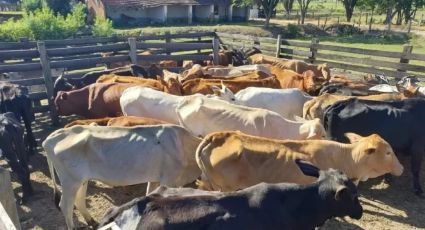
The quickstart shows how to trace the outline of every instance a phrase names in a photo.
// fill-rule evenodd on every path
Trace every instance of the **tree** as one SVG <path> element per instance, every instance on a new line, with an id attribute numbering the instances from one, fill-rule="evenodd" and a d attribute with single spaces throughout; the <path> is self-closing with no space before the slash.
<path id="1" fill-rule="evenodd" d="M 266 19 L 265 23 L 265 27 L 268 28 L 269 26 L 269 24 L 272 14 L 276 7 L 279 2 L 279 0 L 259 0 L 263 8 Z"/>
<path id="2" fill-rule="evenodd" d="M 287 15 L 291 15 L 290 14 L 293 8 L 294 0 L 282 0 L 282 3 L 284 7 L 285 11 Z"/>
<path id="3" fill-rule="evenodd" d="M 45 5 L 51 9 L 56 14 L 66 15 L 70 13 L 71 11 L 71 5 L 70 0 L 44 0 Z"/>
<path id="4" fill-rule="evenodd" d="M 301 22 L 301 24 L 304 24 L 306 15 L 307 15 L 308 8 L 310 3 L 311 3 L 312 0 L 297 0 L 300 8 Z"/>
<path id="5" fill-rule="evenodd" d="M 348 22 L 350 22 L 353 14 L 354 9 L 357 3 L 357 0 L 341 0 L 343 3 L 345 10 L 346 14 L 346 18 Z"/>
<path id="6" fill-rule="evenodd" d="M 373 18 L 376 8 L 377 10 L 378 5 L 377 1 L 373 0 L 359 0 L 357 4 L 360 7 L 364 9 L 370 10 L 371 12 L 371 14 L 369 20 L 369 33 L 372 29 L 372 26 Z"/>

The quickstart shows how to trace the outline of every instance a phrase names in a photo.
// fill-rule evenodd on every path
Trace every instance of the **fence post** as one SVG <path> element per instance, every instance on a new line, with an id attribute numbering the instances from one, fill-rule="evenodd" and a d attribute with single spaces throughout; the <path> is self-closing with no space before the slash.
<path id="1" fill-rule="evenodd" d="M 202 39 L 203 38 L 199 37 L 197 39 L 198 43 L 201 43 Z M 201 49 L 198 49 L 197 52 L 199 55 L 201 53 Z"/>
<path id="2" fill-rule="evenodd" d="M 46 48 L 44 42 L 37 42 L 37 45 L 40 56 L 40 62 L 42 67 L 42 71 L 45 83 L 47 93 L 49 108 L 50 106 L 50 116 L 52 120 L 52 124 L 56 127 L 59 123 L 58 115 L 55 107 L 53 101 L 53 84 L 50 63 L 48 59 Z"/>
<path id="3" fill-rule="evenodd" d="M 132 64 L 136 64 L 136 66 L 138 62 L 137 61 L 137 51 L 136 38 L 130 37 L 132 38 L 128 38 L 129 48 L 129 54 L 131 61 Z"/>
<path id="4" fill-rule="evenodd" d="M 319 39 L 317 38 L 313 38 L 311 42 L 310 49 L 311 55 L 312 56 L 308 58 L 310 62 L 311 63 L 313 64 L 316 60 L 316 54 L 318 53 L 318 49 L 317 46 L 319 43 Z"/>
<path id="5" fill-rule="evenodd" d="M 166 31 L 168 32 L 165 32 L 165 42 L 167 43 L 171 43 L 170 32 Z M 170 53 L 167 47 L 166 52 L 166 54 L 169 55 L 171 54 L 171 51 Z"/>
<path id="6" fill-rule="evenodd" d="M 403 51 L 400 58 L 400 63 L 404 63 L 407 64 L 409 63 L 409 59 L 408 55 L 412 53 L 413 47 L 412 45 L 406 45 L 403 47 Z M 397 75 L 396 79 L 398 80 L 402 78 L 405 75 L 406 71 L 405 69 L 397 69 Z"/>
<path id="7" fill-rule="evenodd" d="M 214 65 L 219 65 L 219 40 L 216 38 L 214 38 L 213 41 L 213 61 Z"/>
<path id="8" fill-rule="evenodd" d="M 276 49 L 276 58 L 280 58 L 281 48 L 282 41 L 281 40 L 281 35 L 279 34 L 277 38 Z"/>
<path id="9" fill-rule="evenodd" d="M 4 168 L 0 167 L 0 202 L 9 217 L 15 226 L 16 229 L 19 230 L 21 229 L 17 211 L 15 198 L 12 187 L 10 175 L 9 171 L 5 170 Z"/>
<path id="10" fill-rule="evenodd" d="M 320 16 L 318 16 L 318 21 L 317 26 L 320 27 Z"/>

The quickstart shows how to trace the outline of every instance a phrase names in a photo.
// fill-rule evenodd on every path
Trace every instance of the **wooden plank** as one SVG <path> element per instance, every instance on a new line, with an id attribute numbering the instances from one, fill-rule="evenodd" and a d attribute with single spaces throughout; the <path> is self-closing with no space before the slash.
<path id="1" fill-rule="evenodd" d="M 40 85 L 44 85 L 44 78 L 32 78 L 30 79 L 26 79 L 12 80 L 8 81 L 15 84 L 17 84 L 25 86 Z"/>
<path id="2" fill-rule="evenodd" d="M 352 53 L 361 54 L 365 55 L 376 56 L 392 58 L 400 58 L 402 54 L 401 52 L 391 52 L 387 51 L 373 50 L 357 48 L 346 47 L 329 45 L 319 44 L 315 45 L 316 46 L 314 47 L 318 49 L 320 50 L 318 51 L 323 50 L 334 51 Z"/>
<path id="3" fill-rule="evenodd" d="M 15 228 L 19 230 L 21 229 L 17 211 L 15 198 L 12 187 L 10 175 L 9 171 L 1 167 L 0 168 L 0 199 L 1 209 L 5 208 L 4 209 L 10 219 Z M 0 216 L 2 217 L 0 222 L 4 221 L 3 220 L 4 213 L 0 210 Z M 10 226 L 10 223 L 4 222 L 4 224 L 12 229 L 14 228 Z M 10 229 L 8 228 L 3 228 L 6 229 Z M 0 228 L 1 230 L 1 225 Z"/>
<path id="4" fill-rule="evenodd" d="M 234 39 L 238 40 L 242 40 L 257 41 L 260 43 L 265 43 L 276 44 L 277 39 L 273 38 L 257 37 L 247 35 L 237 34 L 232 34 L 226 33 L 216 32 L 217 36 L 219 36 L 221 39 L 226 38 Z"/>
<path id="5" fill-rule="evenodd" d="M 277 39 L 276 46 L 276 50 L 275 57 L 278 58 L 280 57 L 281 50 L 281 46 L 282 42 L 281 35 L 279 34 Z"/>
<path id="6" fill-rule="evenodd" d="M 138 63 L 137 60 L 137 46 L 136 39 L 134 38 L 130 38 L 128 39 L 129 51 L 130 49 L 129 53 L 130 59 L 132 64 L 136 64 Z"/>
<path id="7" fill-rule="evenodd" d="M 49 98 L 47 96 L 47 92 L 33 92 L 35 93 L 30 93 L 29 96 L 29 98 L 35 101 L 36 100 L 40 100 Z"/>
<path id="8" fill-rule="evenodd" d="M 39 54 L 37 50 L 0 50 L 0 60 L 16 59 L 23 58 L 35 58 L 39 56 Z"/>
<path id="9" fill-rule="evenodd" d="M 214 65 L 220 65 L 219 51 L 219 47 L 220 41 L 216 38 L 214 38 L 213 41 L 212 45 L 213 47 L 213 61 Z"/>
<path id="10" fill-rule="evenodd" d="M 16 230 L 16 228 L 13 222 L 6 211 L 1 203 L 0 204 L 0 229 L 7 230 Z"/>
<path id="11" fill-rule="evenodd" d="M 105 58 L 100 57 L 96 58 L 78 59 L 71 60 L 57 61 L 52 61 L 51 63 L 51 67 L 54 68 L 69 68 L 82 69 L 80 68 L 95 66 L 96 64 L 107 63 L 119 62 L 126 61 L 130 61 L 128 56 L 113 56 L 109 57 L 103 57 Z"/>
<path id="12" fill-rule="evenodd" d="M 37 43 L 34 41 L 30 41 L 32 42 L 0 42 L 0 50 L 10 50 L 27 49 L 32 49 L 36 48 Z"/>
<path id="13" fill-rule="evenodd" d="M 192 33 L 188 33 L 174 34 L 170 34 L 170 38 L 174 39 L 177 38 L 189 38 L 206 37 L 211 37 L 215 36 L 215 33 L 213 32 L 194 32 Z"/>
<path id="14" fill-rule="evenodd" d="M 33 109 L 34 113 L 44 113 L 49 111 L 49 106 L 34 106 Z"/>
<path id="15" fill-rule="evenodd" d="M 0 65 L 0 72 L 21 72 L 37 70 L 41 70 L 41 64 L 39 63 L 26 63 L 24 64 L 10 64 Z"/>
<path id="16" fill-rule="evenodd" d="M 109 37 L 93 37 L 79 38 L 73 39 L 53 40 L 44 40 L 46 47 L 52 48 L 50 47 L 61 47 L 77 45 L 85 45 L 103 43 L 109 43 L 126 42 L 128 38 L 129 37 L 123 36 L 113 36 Z"/>
<path id="17" fill-rule="evenodd" d="M 425 54 L 417 54 L 411 53 L 407 55 L 406 54 L 406 58 L 412 60 L 414 60 L 425 61 Z"/>
<path id="18" fill-rule="evenodd" d="M 312 56 L 312 52 L 311 51 L 307 51 L 297 50 L 293 49 L 281 48 L 281 55 L 294 55 L 301 56 L 305 58 L 307 57 L 308 58 Z"/>
<path id="19" fill-rule="evenodd" d="M 319 53 L 315 56 L 322 59 L 326 59 L 336 61 L 352 63 L 357 64 L 374 66 L 383 67 L 394 69 L 399 69 L 407 71 L 425 72 L 425 66 L 416 65 L 405 63 L 393 62 L 387 61 L 373 60 L 369 58 L 365 58 L 349 57 L 341 55 L 331 54 L 325 54 Z"/>
<path id="20" fill-rule="evenodd" d="M 56 107 L 53 102 L 53 82 L 52 78 L 50 62 L 49 62 L 46 50 L 45 43 L 43 42 L 38 42 L 37 44 L 38 50 L 40 54 L 40 61 L 42 68 L 43 75 L 46 88 L 49 107 L 50 112 L 50 116 L 52 120 L 52 124 L 56 126 L 59 124 L 59 119 L 58 114 L 56 110 Z"/>
<path id="21" fill-rule="evenodd" d="M 208 55 L 138 55 L 138 60 L 149 61 L 153 61 L 172 60 L 176 60 L 174 61 L 183 60 L 201 60 L 199 61 L 206 60 L 212 60 L 212 57 Z"/>
<path id="22" fill-rule="evenodd" d="M 288 40 L 282 40 L 282 45 L 290 46 L 301 47 L 305 48 L 309 48 L 311 47 L 311 43 L 303 42 L 294 41 Z"/>
<path id="23" fill-rule="evenodd" d="M 202 49 L 211 49 L 212 47 L 212 43 L 207 44 L 203 43 L 152 43 L 138 42 L 137 45 L 137 49 L 144 49 L 157 48 L 168 49 L 172 48 L 177 49 L 191 50 Z"/>
<path id="24" fill-rule="evenodd" d="M 83 46 L 79 47 L 63 48 L 57 48 L 49 49 L 47 50 L 47 54 L 51 57 L 60 56 L 79 55 L 84 54 L 88 54 L 100 52 L 110 52 L 115 51 L 128 50 L 129 48 L 128 44 L 126 43 L 122 43 L 118 44 L 109 44 L 98 46 Z"/>

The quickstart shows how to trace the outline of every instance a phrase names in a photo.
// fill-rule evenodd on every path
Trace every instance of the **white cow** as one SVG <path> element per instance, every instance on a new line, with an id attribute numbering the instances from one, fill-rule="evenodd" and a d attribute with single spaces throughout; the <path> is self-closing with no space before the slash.
<path id="1" fill-rule="evenodd" d="M 191 97 L 206 97 L 219 98 L 213 95 L 208 95 L 196 94 L 188 96 L 179 96 L 173 95 L 147 87 L 139 86 L 134 86 L 136 87 L 131 87 L 125 90 L 120 98 L 120 104 L 122 111 L 125 116 L 131 116 L 148 117 L 157 119 L 165 121 L 174 124 L 179 124 L 178 117 L 177 119 L 176 109 L 181 102 L 186 98 Z"/>
<path id="2" fill-rule="evenodd" d="M 62 195 L 59 206 L 65 217 L 68 228 L 74 229 L 73 213 L 74 203 L 88 224 L 95 224 L 86 207 L 85 200 L 88 180 L 98 180 L 113 186 L 123 186 L 149 182 L 153 182 L 173 187 L 179 187 L 194 181 L 201 173 L 195 161 L 195 151 L 201 140 L 191 134 L 186 129 L 175 125 L 168 124 L 160 125 L 129 127 L 75 126 L 58 130 L 49 135 L 43 143 L 43 147 L 46 151 L 50 171 L 54 186 L 55 202 L 59 202 L 54 174 L 55 169 L 62 186 Z M 148 192 L 154 189 L 151 183 L 148 187 Z"/>
<path id="3" fill-rule="evenodd" d="M 205 75 L 206 74 L 213 76 L 230 77 L 234 77 L 242 75 L 253 72 L 260 71 L 265 73 L 270 76 L 272 75 L 270 68 L 265 65 L 258 64 L 254 65 L 247 65 L 235 67 L 227 67 L 223 68 L 215 67 L 209 67 L 202 71 Z"/>
<path id="4" fill-rule="evenodd" d="M 296 88 L 290 89 L 276 89 L 257 87 L 249 87 L 239 91 L 238 93 L 234 94 L 228 88 L 223 85 L 221 89 L 218 87 L 213 86 L 214 93 L 222 99 L 230 102 L 236 104 L 265 109 L 275 112 L 288 119 L 294 120 L 298 117 L 302 117 L 304 103 L 314 98 L 314 97 L 308 95 L 302 91 Z"/>
<path id="5" fill-rule="evenodd" d="M 192 98 L 185 98 L 176 110 L 181 125 L 186 128 L 194 134 L 198 136 L 205 136 L 210 133 L 219 131 L 238 130 L 247 134 L 264 137 L 280 139 L 321 139 L 325 137 L 325 131 L 319 119 L 299 122 L 288 120 L 284 118 L 275 112 L 263 109 L 231 104 L 225 101 L 211 98 L 194 97 Z"/>

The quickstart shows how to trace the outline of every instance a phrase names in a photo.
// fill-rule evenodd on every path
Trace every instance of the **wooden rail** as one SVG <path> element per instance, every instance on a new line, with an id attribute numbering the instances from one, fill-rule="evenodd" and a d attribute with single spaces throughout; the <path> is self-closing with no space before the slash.
<path id="1" fill-rule="evenodd" d="M 142 61 L 183 60 L 199 60 L 201 61 L 218 59 L 218 46 L 214 46 L 217 42 L 213 39 L 215 34 L 211 32 L 175 34 L 167 33 L 163 35 L 150 35 L 138 37 L 129 37 L 119 36 L 95 38 L 93 37 L 73 39 L 37 41 L 31 41 L 22 38 L 20 42 L 0 42 L 0 73 L 17 72 L 25 72 L 29 74 L 34 73 L 29 79 L 20 79 L 12 80 L 11 82 L 27 86 L 43 86 L 43 91 L 30 91 L 30 98 L 35 102 L 34 112 L 41 112 L 50 111 L 53 124 L 58 124 L 58 119 L 52 99 L 53 97 L 53 83 L 57 76 L 53 70 L 58 70 L 59 74 L 65 72 L 64 76 L 73 78 L 80 77 L 88 71 L 70 74 L 65 73 L 70 70 L 77 70 L 93 68 L 105 64 L 120 63 L 137 64 Z M 155 53 L 152 55 L 142 55 L 145 50 L 151 50 Z M 182 68 L 167 68 L 171 71 L 178 71 Z M 41 105 L 41 100 L 47 100 L 47 105 Z M 184 55 L 177 53 L 185 51 Z M 111 54 L 107 56 L 101 55 L 107 53 Z M 216 52 L 217 55 L 208 55 Z"/>
<path id="2" fill-rule="evenodd" d="M 0 168 L 0 224 L 0 229 L 6 229 L 11 230 L 15 229 L 20 230 L 21 228 L 17 212 L 16 205 L 15 197 L 12 188 L 11 180 L 9 171 L 1 167 Z"/>
<path id="3" fill-rule="evenodd" d="M 392 77 L 399 78 L 408 74 L 413 74 L 421 78 L 425 78 L 425 54 L 418 54 L 412 53 L 413 47 L 409 45 L 405 45 L 402 52 L 395 52 L 347 47 L 334 45 L 320 44 L 318 39 L 314 39 L 310 42 L 302 42 L 282 39 L 280 35 L 277 39 L 256 37 L 223 33 L 217 33 L 224 46 L 228 48 L 248 48 L 255 47 L 259 48 L 267 54 L 282 58 L 291 59 L 301 59 L 315 64 L 326 63 L 333 68 L 339 68 L 363 73 L 382 74 Z M 413 65 L 411 61 L 417 62 Z"/>

